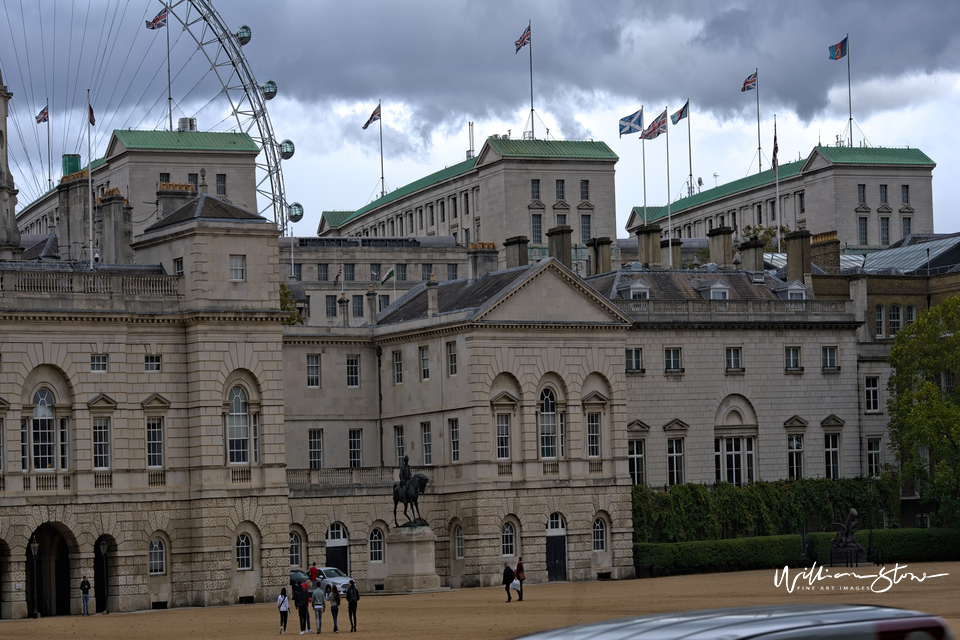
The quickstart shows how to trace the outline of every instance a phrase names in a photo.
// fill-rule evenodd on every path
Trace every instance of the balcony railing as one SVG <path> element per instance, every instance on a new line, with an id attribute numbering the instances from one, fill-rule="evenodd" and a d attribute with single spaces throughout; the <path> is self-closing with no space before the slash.
<path id="1" fill-rule="evenodd" d="M 623 300 L 615 299 L 610 302 L 639 321 L 673 321 L 684 318 L 700 320 L 711 319 L 726 321 L 738 319 L 745 321 L 762 317 L 809 316 L 852 314 L 851 301 L 847 300 L 692 300 L 688 299 L 672 300 Z"/>
<path id="2" fill-rule="evenodd" d="M 179 296 L 180 277 L 161 275 L 135 275 L 111 273 L 87 273 L 64 271 L 11 271 L 0 271 L 0 291 L 31 296 L 97 295 L 110 296 L 120 294 L 130 297 L 149 298 L 166 298 Z"/>

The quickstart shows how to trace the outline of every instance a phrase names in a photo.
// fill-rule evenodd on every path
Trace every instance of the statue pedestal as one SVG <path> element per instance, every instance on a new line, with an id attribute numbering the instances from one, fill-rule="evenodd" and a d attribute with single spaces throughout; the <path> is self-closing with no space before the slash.
<path id="1" fill-rule="evenodd" d="M 436 572 L 435 563 L 435 549 L 436 537 L 429 527 L 402 527 L 393 529 L 386 537 L 388 574 L 384 582 L 384 590 L 392 592 L 404 592 L 439 589 L 441 585 L 440 579 Z"/>

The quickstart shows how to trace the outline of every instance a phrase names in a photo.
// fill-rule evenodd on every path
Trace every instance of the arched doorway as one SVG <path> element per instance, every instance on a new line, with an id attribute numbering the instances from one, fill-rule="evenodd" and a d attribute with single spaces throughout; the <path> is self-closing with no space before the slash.
<path id="1" fill-rule="evenodd" d="M 329 527 L 326 538 L 326 566 L 338 568 L 349 576 L 348 558 L 349 542 L 346 528 L 341 522 L 334 522 Z"/>
<path id="2" fill-rule="evenodd" d="M 26 551 L 26 592 L 29 617 L 33 617 L 35 613 L 42 617 L 70 614 L 70 588 L 71 582 L 68 543 L 63 536 L 53 525 L 46 523 L 37 528 L 32 535 Z M 36 555 L 32 552 L 35 547 Z"/>
<path id="3" fill-rule="evenodd" d="M 559 513 L 555 512 L 549 515 L 546 534 L 546 561 L 548 577 L 548 581 L 566 581 L 566 525 L 564 517 Z"/>

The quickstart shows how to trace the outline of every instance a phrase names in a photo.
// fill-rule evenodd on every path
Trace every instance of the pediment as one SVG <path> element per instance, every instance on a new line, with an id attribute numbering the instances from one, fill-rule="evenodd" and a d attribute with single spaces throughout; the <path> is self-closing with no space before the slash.
<path id="1" fill-rule="evenodd" d="M 794 415 L 783 423 L 785 428 L 806 428 L 809 423 L 804 419 L 797 415 Z"/>
<path id="2" fill-rule="evenodd" d="M 112 134 L 106 151 L 103 158 L 110 159 L 115 156 L 127 152 L 125 147 L 116 134 Z"/>
<path id="3" fill-rule="evenodd" d="M 6 413 L 10 406 L 9 402 L 4 399 L 5 398 L 0 397 L 0 413 Z"/>
<path id="4" fill-rule="evenodd" d="M 555 210 L 569 210 L 570 208 L 569 204 L 562 200 L 553 203 L 555 204 L 551 207 Z"/>
<path id="5" fill-rule="evenodd" d="M 627 424 L 627 428 L 628 432 L 633 432 L 648 433 L 650 430 L 650 426 L 640 420 L 634 420 Z"/>
<path id="6" fill-rule="evenodd" d="M 910 214 L 914 213 L 914 209 L 909 205 L 905 204 L 900 207 L 899 212 L 900 213 L 908 213 Z"/>
<path id="7" fill-rule="evenodd" d="M 107 395 L 102 392 L 86 403 L 90 410 L 114 410 L 117 406 L 117 402 Z"/>
<path id="8" fill-rule="evenodd" d="M 603 394 L 597 391 L 593 391 L 582 398 L 582 404 L 586 405 L 590 404 L 595 405 L 606 405 L 610 399 Z"/>
<path id="9" fill-rule="evenodd" d="M 879 213 L 892 213 L 892 208 L 887 204 L 881 204 L 877 209 L 878 214 Z"/>
<path id="10" fill-rule="evenodd" d="M 868 213 L 872 210 L 871 209 L 870 207 L 863 203 L 861 203 L 856 207 L 855 211 L 858 213 Z"/>
<path id="11" fill-rule="evenodd" d="M 495 396 L 490 402 L 492 406 L 504 406 L 514 408 L 519 404 L 520 400 L 515 396 L 507 391 L 503 391 Z"/>
<path id="12" fill-rule="evenodd" d="M 821 426 L 825 429 L 839 429 L 843 427 L 846 422 L 834 414 L 833 413 L 820 422 Z"/>
<path id="13" fill-rule="evenodd" d="M 582 201 L 577 207 L 578 210 L 590 210 L 590 211 L 594 210 L 594 206 L 588 201 Z"/>
<path id="14" fill-rule="evenodd" d="M 689 425 L 681 420 L 675 418 L 663 426 L 664 431 L 669 432 L 684 432 L 689 429 Z"/>
<path id="15" fill-rule="evenodd" d="M 832 167 L 833 165 L 820 151 L 815 148 L 814 149 L 806 160 L 800 172 L 804 173 L 821 169 Z"/>
<path id="16" fill-rule="evenodd" d="M 141 407 L 145 410 L 164 411 L 168 409 L 171 405 L 170 401 L 158 393 L 154 393 L 148 397 L 141 403 Z"/>
<path id="17" fill-rule="evenodd" d="M 494 163 L 502 160 L 502 156 L 490 145 L 485 141 L 480 151 L 477 156 L 477 159 L 474 165 L 475 168 Z"/>
<path id="18" fill-rule="evenodd" d="M 539 200 L 534 200 L 528 205 L 528 209 L 533 210 L 545 210 L 545 206 L 543 202 Z"/>

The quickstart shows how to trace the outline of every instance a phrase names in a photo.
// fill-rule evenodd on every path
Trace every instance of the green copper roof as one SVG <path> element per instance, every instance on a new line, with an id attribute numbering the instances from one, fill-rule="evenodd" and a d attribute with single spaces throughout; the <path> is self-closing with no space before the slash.
<path id="1" fill-rule="evenodd" d="M 920 150 L 913 148 L 854 147 L 841 147 L 819 146 L 815 149 L 831 162 L 835 164 L 868 164 L 936 166 L 936 163 Z"/>
<path id="2" fill-rule="evenodd" d="M 493 138 L 488 138 L 486 143 L 503 157 L 516 158 L 520 157 L 537 158 L 566 158 L 612 160 L 619 160 L 618 156 L 603 142 L 595 141 L 532 140 Z"/>
<path id="3" fill-rule="evenodd" d="M 259 149 L 250 136 L 244 133 L 218 132 L 115 130 L 114 134 L 127 149 L 167 150 L 204 151 L 238 151 L 258 153 Z"/>
<path id="4" fill-rule="evenodd" d="M 351 219 L 355 213 L 355 211 L 341 211 L 333 210 L 331 211 L 323 211 L 321 215 L 322 219 L 326 220 L 329 227 L 333 228 L 337 228 L 345 222 Z"/>

